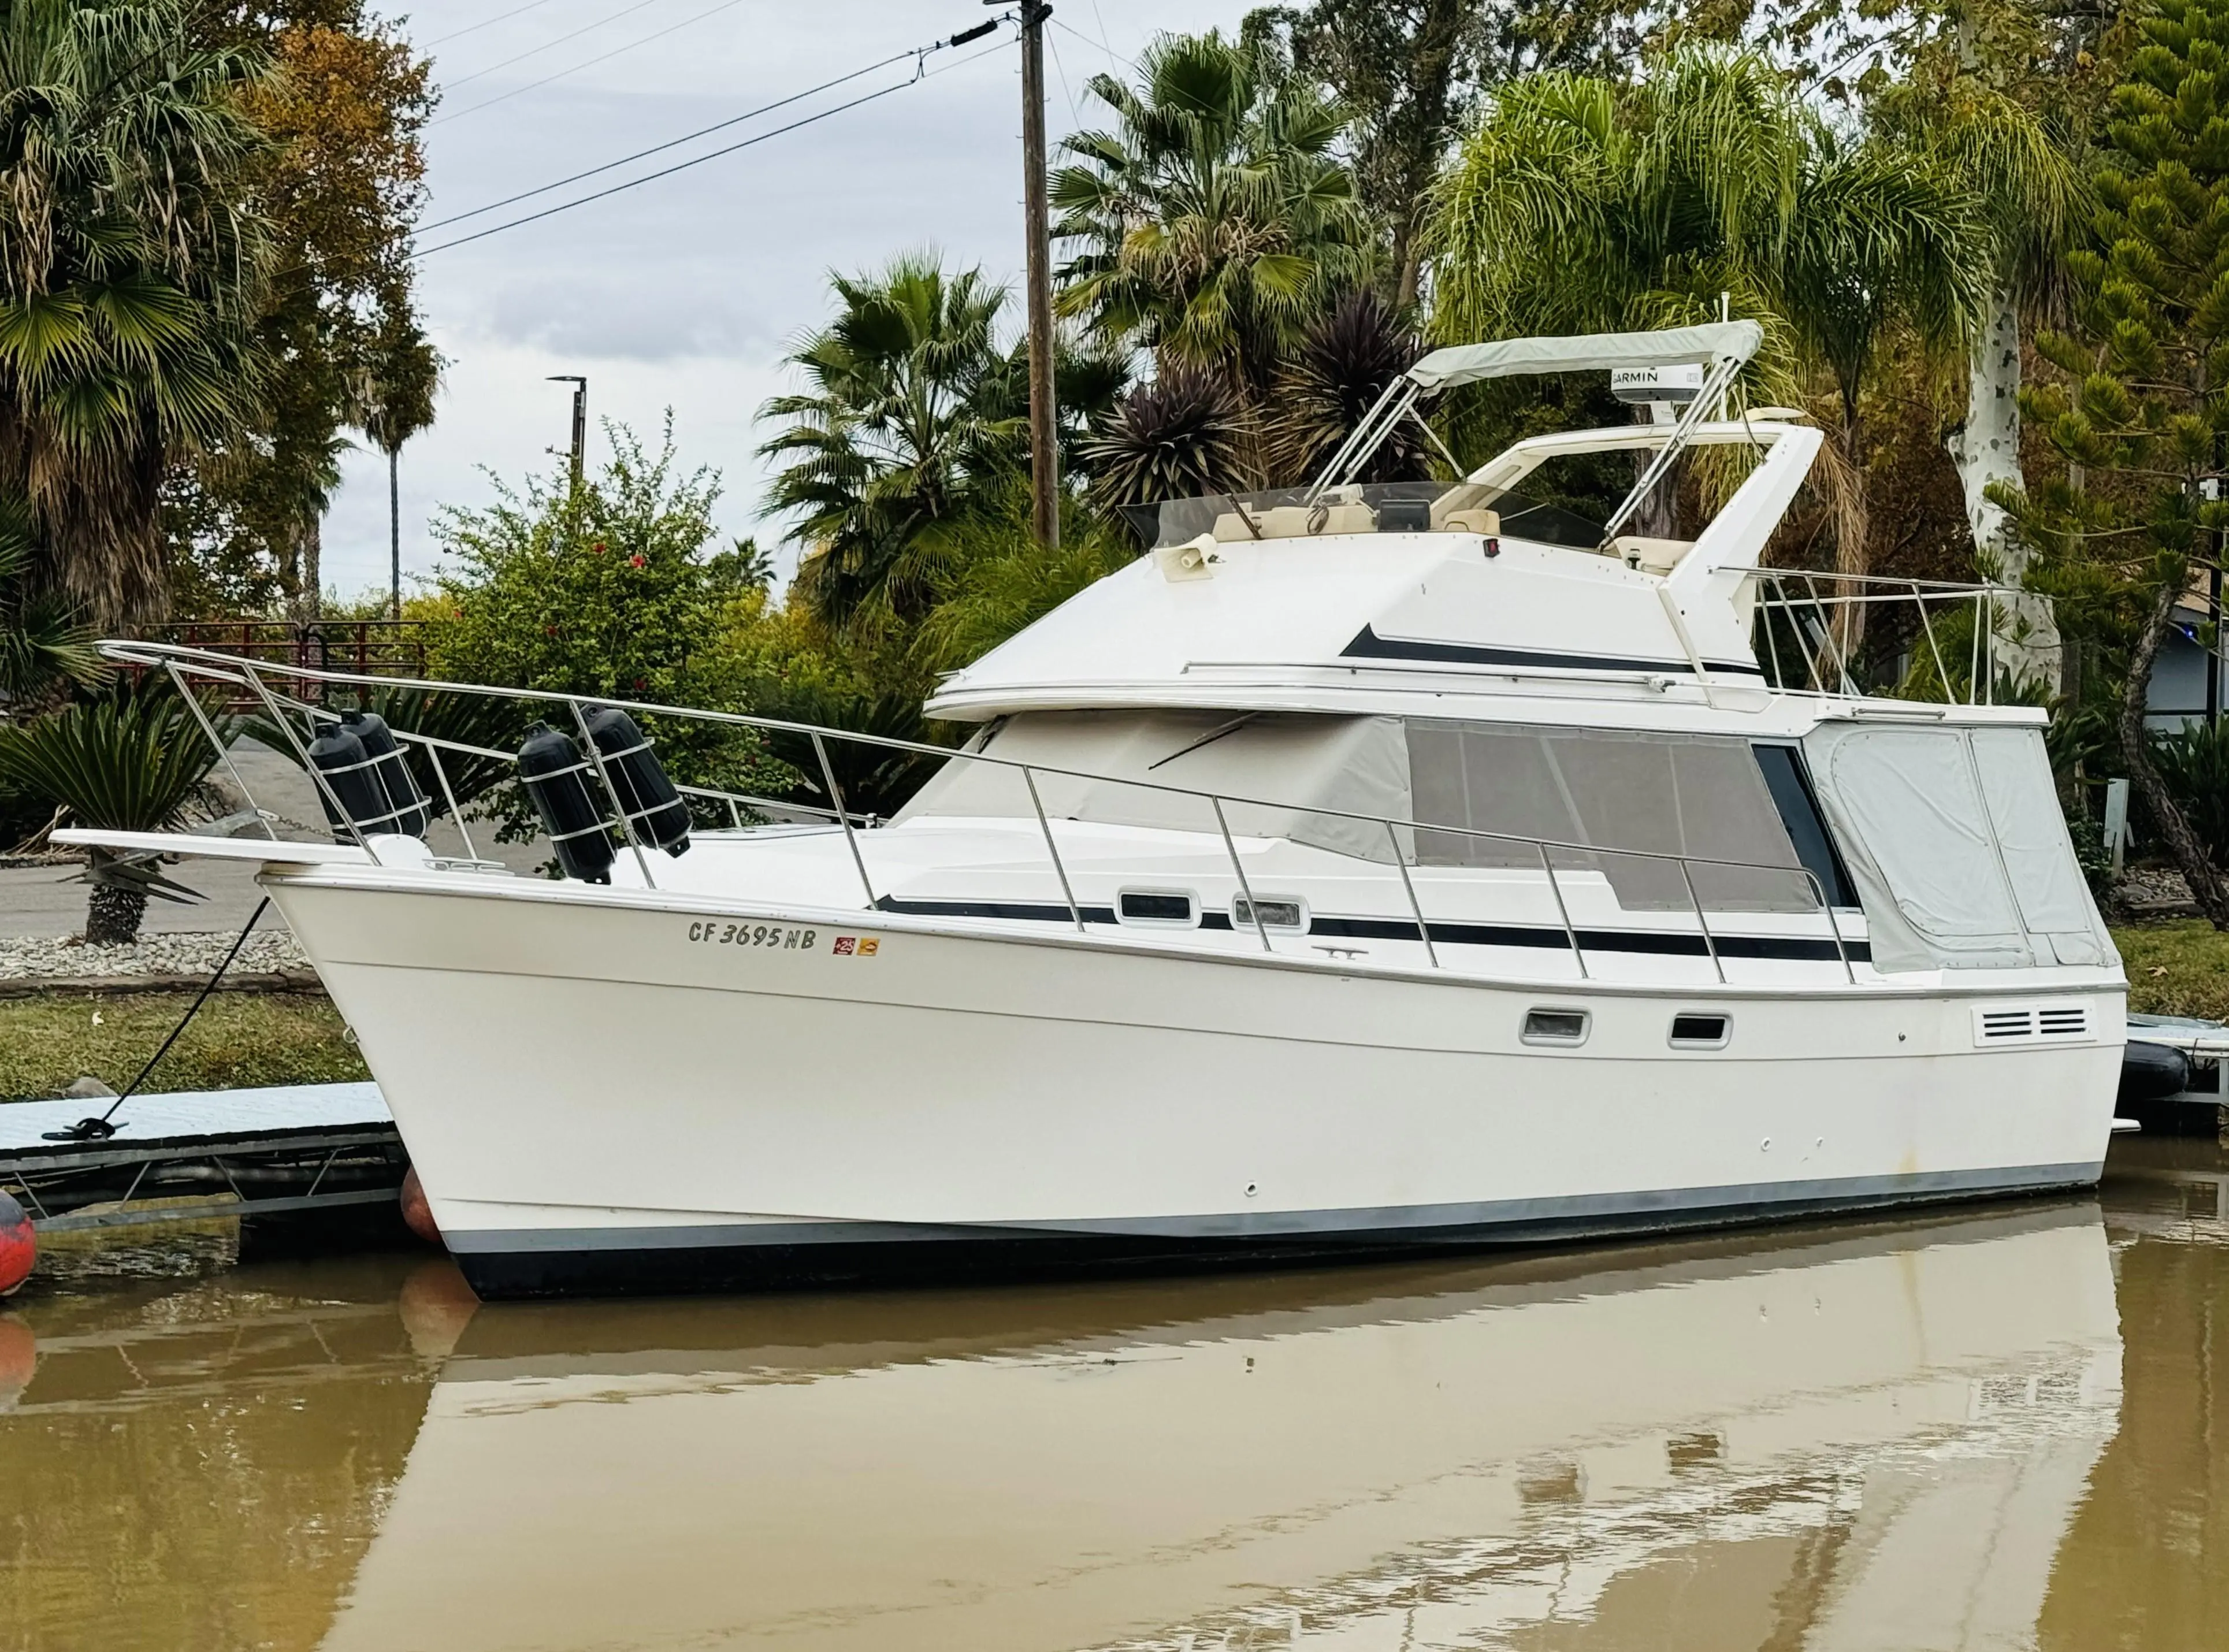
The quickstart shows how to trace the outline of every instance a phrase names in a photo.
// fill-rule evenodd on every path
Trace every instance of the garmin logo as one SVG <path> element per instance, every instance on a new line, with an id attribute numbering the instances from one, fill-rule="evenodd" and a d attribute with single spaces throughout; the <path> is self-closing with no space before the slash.
<path id="1" fill-rule="evenodd" d="M 1691 363 L 1612 370 L 1610 384 L 1614 396 L 1628 403 L 1665 402 L 1683 403 L 1692 402 L 1702 389 L 1705 375 L 1702 365 Z"/>

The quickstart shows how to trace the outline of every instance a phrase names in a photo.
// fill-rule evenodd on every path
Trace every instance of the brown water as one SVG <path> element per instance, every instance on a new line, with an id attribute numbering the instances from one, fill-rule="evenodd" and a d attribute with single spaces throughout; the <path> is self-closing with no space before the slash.
<path id="1" fill-rule="evenodd" d="M 1322 1652 L 1458 1649 L 2175 1649 L 2229 1646 L 2229 1408 L 2214 1375 L 2229 1353 L 2229 1161 L 2211 1143 L 2123 1141 L 2103 1199 L 1558 1256 L 1082 1288 L 649 1304 L 477 1308 L 446 1263 L 413 1257 L 233 1265 L 222 1237 L 74 1260 L 16 1299 L 0 1325 L 0 1649 L 866 1649 L 1303 1648 Z"/>

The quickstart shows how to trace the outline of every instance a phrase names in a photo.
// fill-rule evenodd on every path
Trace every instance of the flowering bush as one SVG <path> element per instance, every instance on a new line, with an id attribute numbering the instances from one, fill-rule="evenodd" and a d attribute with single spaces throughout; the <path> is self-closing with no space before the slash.
<path id="1" fill-rule="evenodd" d="M 529 478 L 520 489 L 498 482 L 498 502 L 483 511 L 446 507 L 435 520 L 445 557 L 427 640 L 430 669 L 452 680 L 741 711 L 738 677 L 723 658 L 723 616 L 757 574 L 749 558 L 732 551 L 710 553 L 719 478 L 708 469 L 678 474 L 670 424 L 654 458 L 624 426 L 606 425 L 613 453 L 604 468 L 574 489 L 568 474 Z M 676 781 L 766 795 L 780 794 L 795 779 L 749 730 L 642 717 Z"/>

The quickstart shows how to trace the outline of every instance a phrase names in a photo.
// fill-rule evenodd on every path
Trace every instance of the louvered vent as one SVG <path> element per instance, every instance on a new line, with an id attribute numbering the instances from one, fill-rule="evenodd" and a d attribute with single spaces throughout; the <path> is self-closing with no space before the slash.
<path id="1" fill-rule="evenodd" d="M 2087 1006 L 2080 1004 L 2055 1004 L 2052 1005 L 1979 1007 L 1974 1011 L 1974 1035 L 1976 1046 L 1984 1047 L 2041 1042 L 2088 1042 L 2093 1038 Z"/>
<path id="2" fill-rule="evenodd" d="M 2035 1030 L 2035 1011 L 2027 1008 L 1982 1011 L 1977 1018 L 1977 1038 L 1984 1043 L 2026 1039 L 2034 1037 Z"/>

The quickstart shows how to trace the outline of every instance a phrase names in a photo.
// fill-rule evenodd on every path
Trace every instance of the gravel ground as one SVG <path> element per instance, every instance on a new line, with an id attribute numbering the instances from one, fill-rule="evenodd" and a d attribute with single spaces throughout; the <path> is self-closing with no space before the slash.
<path id="1" fill-rule="evenodd" d="M 77 937 L 0 936 L 0 980 L 119 978 L 169 975 L 208 975 L 216 968 L 238 932 L 144 934 L 136 944 L 119 947 L 92 946 Z M 262 974 L 307 970 L 308 961 L 291 934 L 283 929 L 259 929 L 246 944 L 228 973 Z"/>

